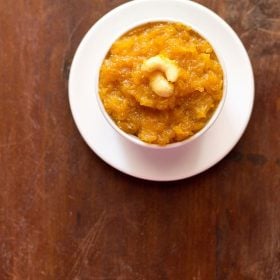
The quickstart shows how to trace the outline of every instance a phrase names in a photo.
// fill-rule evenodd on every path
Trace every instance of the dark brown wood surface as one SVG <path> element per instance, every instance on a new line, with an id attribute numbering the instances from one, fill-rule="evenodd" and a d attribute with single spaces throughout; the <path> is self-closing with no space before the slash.
<path id="1" fill-rule="evenodd" d="M 205 5 L 217 12 L 236 30 L 247 48 L 253 64 L 256 82 L 256 98 L 252 118 L 244 136 L 231 153 L 217 165 L 206 172 L 193 178 L 173 183 L 158 183 L 139 180 L 122 174 L 107 165 L 92 152 L 81 138 L 73 121 L 68 102 L 68 73 L 75 50 L 86 31 L 105 13 L 126 1 L 122 0 L 0 0 L 0 280 L 91 280 L 159 280 L 164 279 L 185 280 L 280 280 L 280 81 L 280 16 L 280 2 L 276 0 L 199 0 Z"/>

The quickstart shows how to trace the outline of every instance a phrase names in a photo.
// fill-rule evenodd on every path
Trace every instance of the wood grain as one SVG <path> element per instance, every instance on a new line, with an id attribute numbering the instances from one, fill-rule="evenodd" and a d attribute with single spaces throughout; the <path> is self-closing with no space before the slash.
<path id="1" fill-rule="evenodd" d="M 0 0 L 0 219 L 0 280 L 61 280 L 110 280 L 170 279 L 205 280 L 275 280 L 280 279 L 280 122 L 280 72 L 279 68 L 280 34 L 280 2 L 276 0 L 199 0 L 227 20 L 240 36 L 247 48 L 253 64 L 256 81 L 256 97 L 253 115 L 245 135 L 234 149 L 225 159 L 205 173 L 190 179 L 171 183 L 156 183 L 139 180 L 122 174 L 104 163 L 85 144 L 74 125 L 69 107 L 67 93 L 68 72 L 75 51 L 81 39 L 92 24 L 108 11 L 126 1 L 110 0 Z"/>

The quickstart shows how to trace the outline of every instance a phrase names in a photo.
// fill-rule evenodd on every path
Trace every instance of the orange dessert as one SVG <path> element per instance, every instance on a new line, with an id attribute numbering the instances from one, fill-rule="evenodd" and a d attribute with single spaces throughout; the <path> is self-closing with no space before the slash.
<path id="1" fill-rule="evenodd" d="M 99 93 L 105 109 L 117 126 L 127 133 L 139 137 L 142 141 L 153 144 L 164 145 L 184 140 L 192 136 L 206 125 L 222 98 L 223 94 L 223 73 L 222 68 L 212 47 L 204 38 L 190 28 L 180 23 L 162 22 L 155 22 L 142 25 L 126 33 L 113 44 L 102 64 L 99 80 Z"/>

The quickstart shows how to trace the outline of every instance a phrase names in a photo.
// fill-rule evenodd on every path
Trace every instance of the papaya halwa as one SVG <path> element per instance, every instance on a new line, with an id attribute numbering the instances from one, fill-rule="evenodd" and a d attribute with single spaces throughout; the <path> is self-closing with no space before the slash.
<path id="1" fill-rule="evenodd" d="M 128 32 L 118 39 L 112 46 L 103 62 L 100 72 L 99 85 L 99 93 L 106 111 L 120 128 L 127 133 L 137 136 L 144 142 L 162 145 L 181 141 L 190 137 L 203 128 L 209 120 L 222 98 L 223 92 L 223 71 L 211 44 L 190 28 L 180 23 L 162 22 L 155 22 L 142 25 Z M 171 80 L 172 69 L 165 69 L 172 65 L 176 73 Z"/>

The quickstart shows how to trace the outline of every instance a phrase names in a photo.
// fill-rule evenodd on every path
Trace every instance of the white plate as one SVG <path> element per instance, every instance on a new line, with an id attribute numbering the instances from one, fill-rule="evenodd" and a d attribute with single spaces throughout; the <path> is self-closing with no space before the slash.
<path id="1" fill-rule="evenodd" d="M 254 98 L 254 81 L 252 67 L 246 51 L 240 40 L 233 30 L 218 16 L 208 9 L 192 1 L 176 0 L 136 0 L 121 6 L 107 14 L 92 27 L 82 41 L 75 55 L 71 68 L 69 82 L 69 96 L 72 113 L 77 126 L 84 139 L 94 152 L 108 164 L 125 173 L 139 178 L 157 181 L 172 181 L 187 178 L 202 172 L 211 167 L 227 155 L 240 139 L 248 123 L 252 110 Z M 223 110 L 214 125 L 202 136 L 182 147 L 168 150 L 154 150 L 141 147 L 129 142 L 112 129 L 101 113 L 97 102 L 96 93 L 97 79 L 100 65 L 108 49 L 115 40 L 126 31 L 129 26 L 135 26 L 135 23 L 164 18 L 178 21 L 192 26 L 202 34 L 205 34 L 214 47 L 219 49 L 220 54 L 223 58 L 227 73 L 228 92 Z"/>

